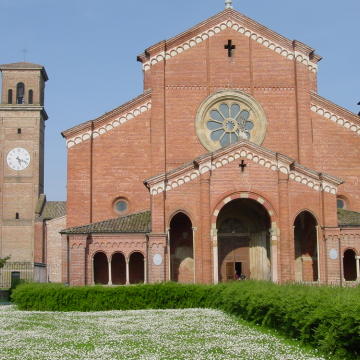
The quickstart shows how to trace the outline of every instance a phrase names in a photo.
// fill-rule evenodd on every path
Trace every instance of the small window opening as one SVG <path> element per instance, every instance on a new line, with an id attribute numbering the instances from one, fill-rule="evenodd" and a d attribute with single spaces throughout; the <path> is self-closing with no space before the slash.
<path id="1" fill-rule="evenodd" d="M 23 83 L 18 83 L 17 86 L 16 103 L 19 104 L 24 104 L 25 99 L 24 96 L 25 92 L 25 88 Z"/>
<path id="2" fill-rule="evenodd" d="M 19 219 L 19 214 L 18 211 L 15 215 L 15 219 Z"/>
<path id="3" fill-rule="evenodd" d="M 8 92 L 8 104 L 12 104 L 12 89 L 9 89 Z"/>
<path id="4" fill-rule="evenodd" d="M 33 90 L 29 90 L 28 103 L 29 104 L 33 104 Z"/>
<path id="5" fill-rule="evenodd" d="M 21 134 L 21 128 L 18 128 L 17 131 L 18 134 Z"/>

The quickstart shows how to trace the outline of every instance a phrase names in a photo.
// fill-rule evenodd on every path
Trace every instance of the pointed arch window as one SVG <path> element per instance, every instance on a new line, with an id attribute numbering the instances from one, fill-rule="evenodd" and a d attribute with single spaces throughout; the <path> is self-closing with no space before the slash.
<path id="1" fill-rule="evenodd" d="M 29 90 L 28 97 L 28 104 L 33 104 L 33 90 Z"/>
<path id="2" fill-rule="evenodd" d="M 17 104 L 24 104 L 25 96 L 24 97 L 25 91 L 25 87 L 23 83 L 21 82 L 17 84 L 17 88 L 16 101 Z"/>
<path id="3" fill-rule="evenodd" d="M 12 104 L 12 97 L 13 93 L 12 89 L 9 89 L 8 92 L 8 104 Z"/>

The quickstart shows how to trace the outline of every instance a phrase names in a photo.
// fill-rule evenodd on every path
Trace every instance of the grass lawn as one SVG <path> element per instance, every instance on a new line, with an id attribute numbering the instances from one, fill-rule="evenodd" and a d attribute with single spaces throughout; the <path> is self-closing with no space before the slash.
<path id="1" fill-rule="evenodd" d="M 294 341 L 287 341 L 269 333 L 247 326 L 218 310 L 199 309 L 173 310 L 116 311 L 87 313 L 73 312 L 33 312 L 19 311 L 15 306 L 3 305 L 0 309 L 0 359 L 19 359 L 23 360 L 30 359 L 79 359 L 83 360 L 92 359 L 200 359 L 242 359 L 251 360 L 274 359 L 278 360 L 285 359 L 325 359 L 306 349 L 301 347 Z"/>

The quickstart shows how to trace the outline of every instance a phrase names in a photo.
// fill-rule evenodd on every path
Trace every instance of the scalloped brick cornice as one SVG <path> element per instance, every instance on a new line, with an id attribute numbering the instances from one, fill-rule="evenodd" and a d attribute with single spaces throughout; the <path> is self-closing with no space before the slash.
<path id="1" fill-rule="evenodd" d="M 232 9 L 227 9 L 184 32 L 168 40 L 159 43 L 149 48 L 142 54 L 138 56 L 138 61 L 142 62 L 144 71 L 150 70 L 151 66 L 161 61 L 169 59 L 192 47 L 214 35 L 228 28 L 231 28 L 245 35 L 287 58 L 291 60 L 296 60 L 302 63 L 308 67 L 310 71 L 317 72 L 317 62 L 321 60 L 320 56 L 314 53 L 314 49 L 296 40 L 292 41 L 269 29 Z"/>
<path id="2" fill-rule="evenodd" d="M 95 138 L 134 118 L 147 110 L 151 109 L 151 90 L 148 90 L 136 98 L 92 121 L 88 121 L 65 131 L 61 133 L 66 139 L 66 144 L 68 148 L 80 143 L 85 140 L 90 139 L 92 135 Z"/>
<path id="3" fill-rule="evenodd" d="M 149 189 L 151 195 L 155 195 L 164 191 L 168 191 L 177 187 L 196 178 L 210 170 L 215 170 L 237 159 L 245 158 L 257 163 L 274 171 L 279 171 L 288 174 L 289 178 L 307 186 L 319 192 L 319 190 L 335 194 L 337 193 L 337 188 L 343 181 L 330 175 L 324 173 L 320 173 L 305 167 L 298 164 L 292 159 L 280 153 L 276 153 L 252 143 L 247 140 L 242 140 L 223 148 L 197 158 L 192 162 L 184 165 L 167 173 L 160 174 L 144 181 L 145 186 Z"/>
<path id="4" fill-rule="evenodd" d="M 337 105 L 313 92 L 310 92 L 310 104 L 311 110 L 333 121 L 338 124 L 343 126 L 359 134 L 360 134 L 360 117 L 354 113 L 351 112 Z"/>

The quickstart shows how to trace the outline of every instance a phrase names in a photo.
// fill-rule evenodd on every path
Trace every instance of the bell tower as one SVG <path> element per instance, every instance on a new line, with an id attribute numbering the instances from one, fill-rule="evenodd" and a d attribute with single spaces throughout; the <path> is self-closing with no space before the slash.
<path id="1" fill-rule="evenodd" d="M 34 244 L 34 231 L 35 209 L 39 195 L 43 193 L 44 183 L 44 140 L 45 122 L 48 118 L 44 106 L 44 95 L 45 83 L 48 79 L 45 69 L 42 65 L 33 64 L 28 62 L 19 62 L 8 64 L 0 65 L 0 70 L 2 74 L 2 89 L 0 109 L 0 154 L 1 158 L 0 169 L 0 257 L 11 255 L 10 263 L 20 262 L 29 264 L 29 269 L 34 269 L 34 263 L 45 263 L 43 244 Z"/>

